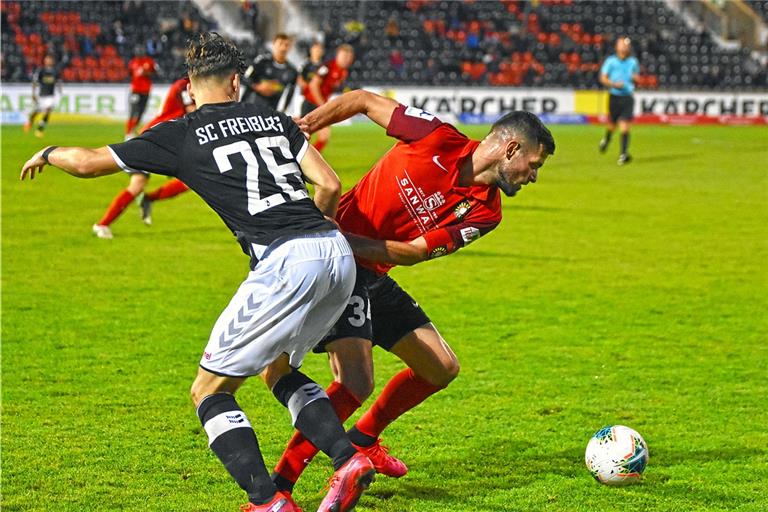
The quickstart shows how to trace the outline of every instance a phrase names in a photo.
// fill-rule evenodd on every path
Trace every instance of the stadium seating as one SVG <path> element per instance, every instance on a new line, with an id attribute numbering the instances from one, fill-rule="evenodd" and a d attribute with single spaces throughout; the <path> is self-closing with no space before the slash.
<path id="1" fill-rule="evenodd" d="M 128 82 L 127 62 L 132 58 L 136 46 L 142 46 L 156 61 L 160 69 L 156 81 L 171 82 L 183 74 L 183 48 L 189 36 L 207 28 L 207 24 L 190 2 L 139 2 L 110 0 L 97 2 L 85 1 L 9 1 L 0 3 L 2 29 L 3 81 L 28 81 L 35 68 L 41 65 L 44 55 L 50 53 L 56 55 L 64 81 L 84 82 Z"/>
<path id="2" fill-rule="evenodd" d="M 768 84 L 765 67 L 754 61 L 746 49 L 722 49 L 705 33 L 691 29 L 665 2 L 657 1 L 541 0 L 532 3 L 519 0 L 404 0 L 303 0 L 300 5 L 325 34 L 329 49 L 346 42 L 354 46 L 358 55 L 350 74 L 350 86 L 368 84 L 548 86 L 598 88 L 599 65 L 613 50 L 613 41 L 619 33 L 631 36 L 642 71 L 640 85 L 645 88 L 728 89 L 765 88 Z M 47 52 L 55 52 L 63 66 L 62 75 L 65 81 L 127 82 L 127 66 L 136 45 L 143 45 L 160 65 L 158 81 L 170 82 L 183 73 L 183 47 L 188 36 L 211 26 L 189 1 L 173 2 L 47 0 L 41 1 L 2 1 L 2 80 L 25 81 Z M 750 1 L 753 10 L 766 16 L 768 1 Z M 258 48 L 246 47 L 246 58 L 256 55 Z"/>
<path id="3" fill-rule="evenodd" d="M 755 66 L 747 50 L 727 50 L 718 48 L 707 34 L 693 31 L 662 1 L 625 2 L 542 0 L 534 3 L 515 0 L 485 1 L 411 0 L 405 3 L 388 1 L 308 0 L 301 4 L 321 26 L 330 47 L 346 42 L 355 45 L 358 58 L 349 76 L 354 84 L 388 84 L 475 85 L 563 86 L 582 88 L 597 88 L 600 62 L 613 51 L 613 42 L 618 34 L 628 34 L 635 42 L 635 51 L 642 68 L 641 86 L 691 89 L 764 87 L 768 84 L 763 66 Z M 344 29 L 350 20 L 337 13 L 351 13 L 366 28 L 353 34 Z M 403 71 L 392 69 L 390 57 L 397 50 L 404 58 Z M 397 35 L 393 36 L 392 24 L 397 23 Z"/>

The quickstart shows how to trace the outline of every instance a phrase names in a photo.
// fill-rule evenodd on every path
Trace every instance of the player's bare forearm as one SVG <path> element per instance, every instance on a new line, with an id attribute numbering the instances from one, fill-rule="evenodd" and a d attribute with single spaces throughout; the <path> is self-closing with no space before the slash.
<path id="1" fill-rule="evenodd" d="M 58 147 L 47 153 L 47 163 L 43 155 L 48 148 L 41 149 L 26 162 L 22 168 L 20 179 L 24 180 L 27 176 L 33 180 L 36 173 L 40 173 L 47 164 L 55 166 L 76 177 L 85 178 L 92 178 L 116 173 L 121 170 L 113 158 L 107 147 L 94 149 L 79 147 Z"/>
<path id="2" fill-rule="evenodd" d="M 397 101 L 363 90 L 355 90 L 341 95 L 308 114 L 299 122 L 299 126 L 310 134 L 325 127 L 350 118 L 358 114 L 364 114 L 382 127 L 386 128 L 394 111 L 398 105 Z"/>
<path id="3" fill-rule="evenodd" d="M 426 245 L 421 238 L 411 242 L 404 242 L 389 240 L 378 240 L 346 232 L 344 233 L 350 244 L 353 250 L 354 254 L 371 262 L 396 265 L 410 266 L 426 260 L 428 257 Z"/>

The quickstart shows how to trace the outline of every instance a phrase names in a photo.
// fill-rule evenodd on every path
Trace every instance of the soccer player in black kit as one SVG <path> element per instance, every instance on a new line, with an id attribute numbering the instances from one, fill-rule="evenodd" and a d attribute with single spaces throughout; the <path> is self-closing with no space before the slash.
<path id="1" fill-rule="evenodd" d="M 310 46 L 308 59 L 304 63 L 301 68 L 297 83 L 303 91 L 309 84 L 319 68 L 323 65 L 323 58 L 325 51 L 324 46 L 321 42 L 317 41 Z"/>
<path id="2" fill-rule="evenodd" d="M 256 57 L 251 65 L 246 71 L 244 77 L 245 91 L 241 101 L 250 102 L 260 102 L 284 113 L 292 101 L 295 90 L 298 73 L 297 69 L 287 60 L 287 56 L 291 49 L 293 42 L 291 37 L 280 32 L 274 38 L 271 53 L 267 52 Z"/>
<path id="3" fill-rule="evenodd" d="M 22 168 L 21 179 L 32 178 L 49 163 L 77 177 L 96 177 L 131 169 L 178 177 L 216 211 L 250 257 L 251 271 L 213 327 L 191 390 L 192 399 L 209 440 L 209 446 L 250 499 L 242 509 L 247 512 L 295 512 L 300 510 L 290 495 L 276 489 L 265 466 L 252 425 L 233 396 L 247 377 L 260 375 L 276 397 L 290 412 L 293 425 L 332 459 L 335 471 L 329 490 L 318 510 L 325 512 L 344 512 L 352 509 L 375 475 L 371 461 L 351 444 L 323 389 L 297 369 L 305 356 L 341 315 L 350 297 L 355 279 L 355 265 L 350 247 L 335 225 L 325 218 L 334 216 L 342 189 L 337 176 L 306 140 L 296 125 L 288 116 L 262 105 L 238 103 L 242 55 L 234 45 L 217 34 L 207 33 L 190 42 L 186 53 L 191 95 L 198 109 L 180 118 L 161 123 L 131 140 L 96 149 L 48 146 L 31 157 Z M 315 199 L 310 199 L 303 180 L 315 184 Z"/>
<path id="4" fill-rule="evenodd" d="M 55 94 L 57 89 L 61 94 L 61 85 L 55 63 L 55 58 L 51 55 L 46 55 L 44 59 L 43 67 L 36 69 L 33 74 L 32 87 L 32 96 L 35 106 L 29 117 L 27 122 L 24 127 L 24 131 L 29 131 L 35 121 L 37 115 L 43 112 L 43 117 L 36 129 L 34 134 L 38 137 L 42 137 L 52 111 L 55 107 L 56 98 Z"/>

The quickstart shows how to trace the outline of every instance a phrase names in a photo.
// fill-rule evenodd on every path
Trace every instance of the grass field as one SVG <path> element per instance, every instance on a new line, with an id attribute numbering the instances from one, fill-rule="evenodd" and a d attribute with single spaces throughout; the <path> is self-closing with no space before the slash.
<path id="1" fill-rule="evenodd" d="M 636 127 L 632 136 L 633 164 L 618 168 L 614 145 L 606 156 L 597 155 L 598 127 L 554 127 L 558 150 L 539 174 L 539 182 L 504 203 L 504 221 L 496 231 L 456 255 L 392 273 L 429 313 L 462 360 L 462 373 L 449 388 L 399 420 L 385 434 L 385 441 L 412 469 L 401 481 L 380 477 L 357 507 L 362 512 L 622 511 L 768 510 L 768 204 L 768 138 L 763 127 Z M 115 193 L 128 182 L 124 175 L 82 181 L 50 168 L 32 182 L 16 181 L 21 163 L 44 143 L 95 146 L 121 139 L 122 125 L 57 125 L 55 117 L 43 142 L 10 126 L 2 129 L 2 510 L 7 511 L 234 511 L 245 498 L 210 451 L 188 397 L 188 389 L 213 322 L 247 272 L 247 260 L 217 217 L 192 193 L 155 206 L 153 228 L 141 225 L 135 205 L 114 224 L 114 241 L 97 240 L 89 231 Z M 652 456 L 641 486 L 607 489 L 593 481 L 583 465 L 583 451 L 592 432 L 611 422 L 629 425 L 644 434 Z M 326 154 L 348 188 L 391 143 L 380 129 L 359 126 L 337 128 Z M 255 379 L 240 391 L 240 402 L 255 426 L 269 467 L 274 464 L 291 432 L 288 414 Z M 316 510 L 331 467 L 320 457 L 298 484 L 295 496 L 306 511 Z M 400 366 L 392 355 L 377 352 L 377 390 Z M 305 371 L 323 384 L 331 378 L 324 357 L 313 355 L 306 360 Z M 467 134 L 482 137 L 483 128 L 467 127 Z"/>

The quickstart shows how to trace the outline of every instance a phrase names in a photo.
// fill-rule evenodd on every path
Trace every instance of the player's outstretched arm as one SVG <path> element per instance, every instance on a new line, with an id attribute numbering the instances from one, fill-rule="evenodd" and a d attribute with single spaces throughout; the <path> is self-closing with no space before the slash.
<path id="1" fill-rule="evenodd" d="M 122 171 L 114 160 L 110 152 L 106 146 L 94 149 L 79 147 L 61 147 L 49 146 L 37 152 L 23 165 L 20 177 L 22 181 L 28 176 L 33 180 L 36 173 L 40 173 L 46 165 L 55 166 L 76 177 L 85 178 L 93 178 Z"/>
<path id="2" fill-rule="evenodd" d="M 389 240 L 379 240 L 344 232 L 344 233 L 356 255 L 369 261 L 377 263 L 410 266 L 428 259 L 427 242 L 422 236 L 410 242 L 404 242 Z"/>
<path id="3" fill-rule="evenodd" d="M 306 152 L 300 163 L 302 172 L 309 182 L 314 185 L 314 201 L 319 210 L 325 215 L 331 218 L 335 217 L 341 195 L 341 183 L 338 177 L 334 171 L 323 158 L 319 152 L 309 144 Z"/>
<path id="4" fill-rule="evenodd" d="M 393 112 L 398 107 L 399 103 L 393 99 L 363 90 L 355 90 L 341 95 L 311 112 L 299 120 L 298 124 L 302 131 L 313 133 L 325 127 L 347 119 L 359 114 L 364 114 L 382 127 L 387 128 Z"/>

